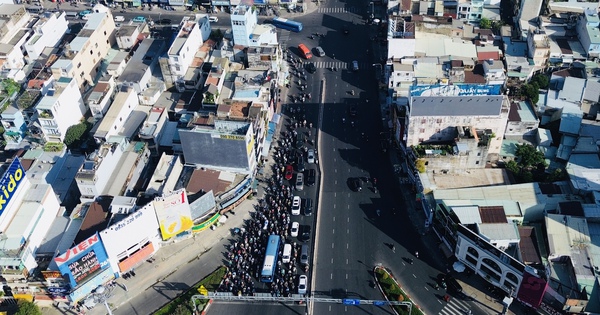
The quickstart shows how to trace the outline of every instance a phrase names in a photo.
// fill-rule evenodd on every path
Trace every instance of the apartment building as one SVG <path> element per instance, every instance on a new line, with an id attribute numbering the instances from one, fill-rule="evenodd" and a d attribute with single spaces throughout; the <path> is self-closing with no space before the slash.
<path id="1" fill-rule="evenodd" d="M 0 43 L 7 43 L 20 31 L 30 22 L 31 17 L 23 5 L 9 4 L 0 4 Z"/>
<path id="2" fill-rule="evenodd" d="M 6 149 L 10 149 L 19 145 L 23 139 L 25 135 L 28 128 L 24 117 L 22 112 L 15 106 L 9 105 L 0 114 L 0 121 L 5 131 L 2 136 L 6 143 Z"/>
<path id="3" fill-rule="evenodd" d="M 3 4 L 0 8 L 0 75 L 6 78 L 10 78 L 20 82 L 25 80 L 28 74 L 24 68 L 27 63 L 24 55 L 24 51 L 23 47 L 30 35 L 31 30 L 26 27 L 31 15 L 24 11 L 24 6 Z"/>
<path id="4" fill-rule="evenodd" d="M 61 77 L 53 83 L 53 87 L 43 96 L 35 107 L 37 114 L 37 119 L 46 142 L 63 142 L 68 128 L 79 123 L 87 110 L 75 79 L 66 77 Z"/>
<path id="5" fill-rule="evenodd" d="M 115 25 L 111 12 L 100 12 L 87 15 L 88 19 L 86 23 L 76 38 L 64 47 L 63 56 L 54 63 L 51 67 L 52 74 L 55 78 L 66 77 L 71 77 L 75 78 L 79 87 L 85 86 L 93 83 L 96 78 L 99 69 L 99 65 L 115 41 L 114 38 Z"/>
<path id="6" fill-rule="evenodd" d="M 54 12 L 43 15 L 33 26 L 33 34 L 25 44 L 25 50 L 27 51 L 28 59 L 31 61 L 37 60 L 40 56 L 46 47 L 55 47 L 59 42 L 69 28 L 65 12 Z"/>
<path id="7" fill-rule="evenodd" d="M 102 118 L 106 113 L 111 105 L 114 92 L 116 84 L 112 76 L 111 76 L 103 80 L 102 79 L 98 81 L 91 93 L 88 94 L 86 101 L 92 115 L 93 116 L 98 119 Z"/>
<path id="8" fill-rule="evenodd" d="M 162 73 L 168 87 L 178 82 L 183 82 L 187 72 L 192 64 L 196 54 L 203 43 L 209 38 L 211 30 L 207 15 L 202 14 L 198 14 L 192 18 L 188 16 L 183 18 L 176 36 L 167 53 L 167 58 L 161 58 L 160 62 Z"/>
<path id="9" fill-rule="evenodd" d="M 117 166 L 129 144 L 129 142 L 123 137 L 114 137 L 101 145 L 101 147 L 94 152 L 88 155 L 75 177 L 76 183 L 80 191 L 82 201 L 93 201 L 97 196 L 101 195 L 108 185 L 111 175 L 117 167 Z"/>
<path id="10" fill-rule="evenodd" d="M 257 11 L 252 7 L 245 5 L 238 5 L 234 10 L 231 15 L 231 24 L 234 44 L 237 45 L 247 47 L 253 46 L 252 39 L 252 35 L 255 28 L 258 20 L 257 15 Z"/>
<path id="11" fill-rule="evenodd" d="M 597 8 L 587 8 L 579 17 L 577 23 L 577 35 L 584 51 L 587 52 L 587 58 L 596 58 L 600 57 L 600 19 L 598 16 L 598 12 Z"/>
<path id="12" fill-rule="evenodd" d="M 528 56 L 533 59 L 536 68 L 541 68 L 545 67 L 548 61 L 550 54 L 550 42 L 548 37 L 545 31 L 540 28 L 534 29 L 529 29 L 527 38 L 528 52 Z"/>
<path id="13" fill-rule="evenodd" d="M 107 141 L 111 136 L 118 135 L 126 123 L 128 118 L 133 111 L 139 104 L 138 98 L 135 90 L 126 86 L 122 86 L 120 91 L 116 94 L 113 102 L 108 111 L 101 121 L 94 134 L 94 137 L 97 143 L 101 143 Z"/>

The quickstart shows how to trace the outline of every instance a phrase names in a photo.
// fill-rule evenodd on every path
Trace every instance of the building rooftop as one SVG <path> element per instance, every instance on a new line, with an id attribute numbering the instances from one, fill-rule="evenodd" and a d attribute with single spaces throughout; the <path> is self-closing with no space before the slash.
<path id="1" fill-rule="evenodd" d="M 499 116 L 501 111 L 504 100 L 504 96 L 462 96 L 452 97 L 430 96 L 416 96 L 411 98 L 411 116 L 415 117 L 424 116 Z"/>
<path id="2" fill-rule="evenodd" d="M 105 229 L 109 224 L 111 215 L 109 209 L 113 199 L 111 196 L 102 196 L 92 203 L 87 210 L 79 231 L 72 244 L 76 245 L 95 234 Z"/>
<path id="3" fill-rule="evenodd" d="M 538 120 L 535 114 L 533 109 L 528 101 L 518 101 L 520 102 L 513 101 L 510 108 L 508 120 L 510 121 L 531 122 L 537 122 Z"/>

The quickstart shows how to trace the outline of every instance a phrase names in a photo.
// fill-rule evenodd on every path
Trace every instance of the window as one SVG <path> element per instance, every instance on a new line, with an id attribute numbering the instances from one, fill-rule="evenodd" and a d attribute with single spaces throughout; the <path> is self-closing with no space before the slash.
<path id="1" fill-rule="evenodd" d="M 98 48 L 98 43 L 95 43 L 95 48 Z"/>
<path id="2" fill-rule="evenodd" d="M 498 264 L 492 260 L 488 258 L 485 258 L 481 261 L 487 265 L 497 272 L 500 273 L 502 273 L 502 270 Z"/>
<path id="3" fill-rule="evenodd" d="M 80 61 L 77 66 L 78 70 L 80 68 L 82 64 L 81 63 Z"/>
<path id="4" fill-rule="evenodd" d="M 120 116 L 119 121 L 122 122 L 122 117 L 121 118 Z"/>
<path id="5" fill-rule="evenodd" d="M 84 73 L 83 70 L 80 74 L 80 77 L 83 78 L 84 77 Z"/>
<path id="6" fill-rule="evenodd" d="M 100 57 L 101 55 L 101 54 L 98 50 L 97 56 Z"/>
<path id="7" fill-rule="evenodd" d="M 176 56 L 172 58 L 175 60 L 173 61 L 178 62 L 179 60 L 177 56 Z"/>
<path id="8" fill-rule="evenodd" d="M 93 55 L 93 50 L 90 50 L 90 55 Z"/>
<path id="9" fill-rule="evenodd" d="M 107 38 L 106 43 L 107 44 L 109 44 L 109 40 Z"/>
<path id="10" fill-rule="evenodd" d="M 506 277 L 509 280 L 514 284 L 513 287 L 517 285 L 518 285 L 519 282 L 517 276 L 514 274 L 510 272 L 507 272 Z"/>
<path id="11" fill-rule="evenodd" d="M 107 32 L 105 30 L 104 33 L 105 37 L 107 34 Z M 97 47 L 97 46 L 96 45 L 96 47 Z"/>
<path id="12" fill-rule="evenodd" d="M 418 131 L 421 133 L 425 133 L 425 130 L 426 129 L 422 128 Z"/>
<path id="13" fill-rule="evenodd" d="M 176 71 L 180 71 L 181 70 L 179 66 L 177 66 L 175 67 Z"/>

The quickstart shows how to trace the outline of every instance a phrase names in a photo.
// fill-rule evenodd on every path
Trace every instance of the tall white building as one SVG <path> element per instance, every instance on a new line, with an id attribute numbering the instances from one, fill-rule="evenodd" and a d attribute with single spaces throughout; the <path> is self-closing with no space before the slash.
<path id="1" fill-rule="evenodd" d="M 232 31 L 233 36 L 234 44 L 247 47 L 252 46 L 251 36 L 258 21 L 257 16 L 257 11 L 251 7 L 243 5 L 240 5 L 235 9 L 231 15 Z"/>
<path id="2" fill-rule="evenodd" d="M 29 60 L 33 61 L 39 58 L 43 50 L 47 47 L 55 47 L 68 29 L 68 23 L 66 19 L 66 12 L 54 12 L 43 16 L 33 25 L 33 35 L 25 44 L 25 48 L 27 52 Z"/>
<path id="3" fill-rule="evenodd" d="M 203 42 L 209 38 L 211 29 L 207 14 L 199 14 L 194 17 L 184 17 L 179 30 L 171 46 L 168 51 L 168 57 L 166 64 L 164 59 L 161 60 L 161 70 L 167 84 L 173 84 L 177 82 L 182 82 L 196 55 Z"/>
<path id="4" fill-rule="evenodd" d="M 63 142 L 68 128 L 74 125 L 79 124 L 86 111 L 86 107 L 78 87 L 77 81 L 74 78 L 62 77 L 53 83 L 53 87 L 43 96 L 35 107 L 42 132 L 47 142 Z"/>

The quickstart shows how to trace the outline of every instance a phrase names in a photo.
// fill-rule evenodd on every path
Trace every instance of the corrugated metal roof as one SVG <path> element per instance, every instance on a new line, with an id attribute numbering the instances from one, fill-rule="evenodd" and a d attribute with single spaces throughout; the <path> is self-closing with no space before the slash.
<path id="1" fill-rule="evenodd" d="M 590 244 L 591 239 L 590 239 L 587 221 L 583 218 L 554 214 L 547 214 L 545 219 L 548 241 L 550 257 L 571 256 L 574 247 L 578 248 L 583 245 Z"/>
<path id="2" fill-rule="evenodd" d="M 479 206 L 479 212 L 483 223 L 504 223 L 508 222 L 502 206 Z"/>
<path id="3" fill-rule="evenodd" d="M 418 97 L 412 97 L 411 102 L 411 116 L 415 117 L 424 116 L 499 116 L 504 100 L 504 96 L 469 96 L 445 97 L 430 96 Z"/>
<path id="4" fill-rule="evenodd" d="M 451 207 L 452 211 L 456 214 L 460 221 L 463 225 L 474 224 L 481 224 L 482 222 L 480 215 L 479 210 L 477 206 L 455 206 Z"/>

